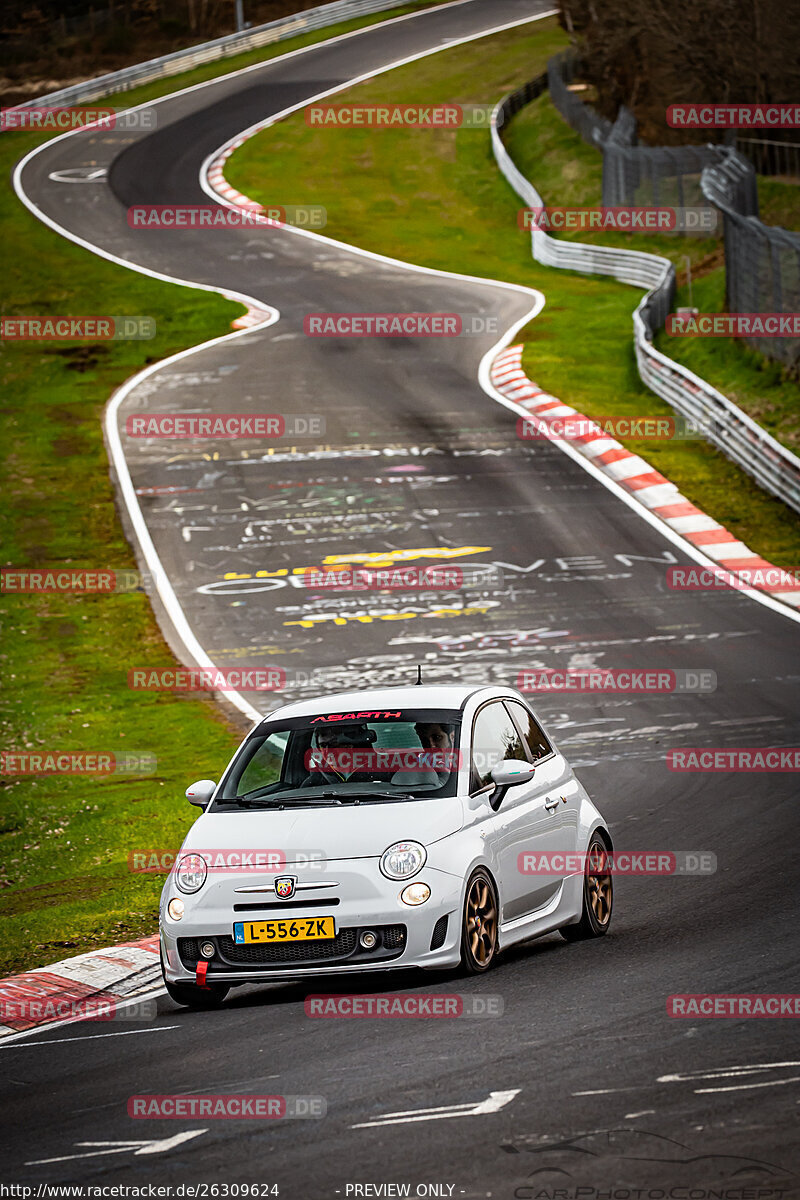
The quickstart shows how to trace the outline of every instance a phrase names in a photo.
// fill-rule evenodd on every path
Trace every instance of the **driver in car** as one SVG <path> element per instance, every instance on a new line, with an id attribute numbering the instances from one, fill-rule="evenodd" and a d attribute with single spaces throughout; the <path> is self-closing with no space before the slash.
<path id="1" fill-rule="evenodd" d="M 360 751 L 370 753 L 377 735 L 364 721 L 330 726 L 318 727 L 314 732 L 313 744 L 321 753 L 317 755 L 311 750 L 311 764 L 317 759 L 317 765 L 311 767 L 310 774 L 301 786 L 309 787 L 327 784 L 356 783 L 369 783 L 380 777 L 375 770 L 362 769 L 357 766 Z"/>
<path id="2" fill-rule="evenodd" d="M 417 722 L 414 727 L 424 751 L 429 752 L 425 756 L 425 765 L 436 772 L 441 783 L 445 782 L 456 765 L 454 749 L 455 727 L 451 723 L 433 722 Z"/>

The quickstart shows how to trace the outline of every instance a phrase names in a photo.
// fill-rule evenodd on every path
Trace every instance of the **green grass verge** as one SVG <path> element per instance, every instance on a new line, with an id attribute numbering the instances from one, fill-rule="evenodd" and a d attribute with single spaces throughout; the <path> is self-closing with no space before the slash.
<path id="1" fill-rule="evenodd" d="M 102 596 L 0 596 L 0 750 L 147 751 L 158 758 L 156 775 L 144 777 L 0 777 L 0 912 L 4 934 L 0 950 L 0 975 L 52 962 L 92 947 L 154 933 L 162 877 L 129 872 L 128 854 L 136 848 L 177 848 L 196 814 L 182 796 L 187 783 L 198 777 L 217 777 L 241 735 L 210 698 L 129 692 L 126 673 L 133 666 L 174 666 L 144 593 Z M 117 267 L 65 240 L 36 220 L 17 200 L 9 179 L 15 162 L 45 137 L 17 132 L 0 141 L 0 212 L 8 248 L 3 289 L 3 314 L 148 315 L 156 319 L 157 335 L 152 341 L 108 343 L 0 343 L 0 372 L 5 400 L 0 420 L 4 486 L 0 495 L 3 565 L 133 568 L 134 560 L 117 515 L 101 428 L 103 409 L 113 389 L 148 363 L 225 332 L 242 308 L 216 295 L 163 283 Z M 113 104 L 134 104 L 388 17 L 386 13 L 283 42 L 110 98 Z M 409 3 L 390 15 L 418 9 Z"/>
<path id="2" fill-rule="evenodd" d="M 487 133 L 467 130 L 367 130 L 312 129 L 296 114 L 251 139 L 227 161 L 228 182 L 253 198 L 268 204 L 277 194 L 308 196 L 327 207 L 329 236 L 422 265 L 540 287 L 548 301 L 542 314 L 522 334 L 527 372 L 542 386 L 591 416 L 673 414 L 639 379 L 633 358 L 631 313 L 638 299 L 635 288 L 546 268 L 532 261 L 528 235 L 517 229 L 518 200 L 496 169 Z M 458 47 L 363 84 L 336 97 L 339 103 L 491 102 L 543 69 L 549 56 L 566 44 L 565 36 L 552 19 L 485 39 L 479 47 Z M 704 442 L 627 444 L 680 486 L 680 490 L 765 557 L 782 565 L 796 565 L 800 551 L 800 519 L 760 490 L 744 473 Z M 584 170 L 599 169 L 599 158 L 555 114 L 545 98 L 515 118 L 506 133 L 511 153 L 549 203 L 596 203 L 600 187 L 584 181 Z M 682 239 L 697 262 L 718 252 L 717 243 Z M 677 239 L 657 238 L 661 251 Z"/>
<path id="3" fill-rule="evenodd" d="M 735 338 L 674 338 L 661 331 L 654 342 L 660 350 L 706 379 L 796 453 L 800 444 L 800 386 L 784 378 L 782 367 L 763 358 Z M 540 97 L 515 117 L 506 133 L 507 146 L 521 172 L 532 180 L 546 204 L 583 206 L 599 203 L 602 184 L 602 157 L 566 124 L 547 96 Z M 679 282 L 676 305 L 689 304 L 685 259 L 691 259 L 693 304 L 702 311 L 724 311 L 725 274 L 721 224 L 718 236 L 711 238 L 645 235 L 566 233 L 564 239 L 617 246 L 661 254 L 675 264 Z M 800 225 L 800 187 L 774 180 L 758 180 L 761 215 L 764 222 L 794 229 Z M 630 289 L 633 309 L 636 292 Z"/>

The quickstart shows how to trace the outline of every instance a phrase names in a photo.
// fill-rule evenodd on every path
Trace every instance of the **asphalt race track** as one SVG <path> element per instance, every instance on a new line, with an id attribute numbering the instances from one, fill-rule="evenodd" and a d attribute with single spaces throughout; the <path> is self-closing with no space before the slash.
<path id="1" fill-rule="evenodd" d="M 609 821 L 619 849 L 711 851 L 719 867 L 710 877 L 617 879 L 614 930 L 599 942 L 569 946 L 556 935 L 516 950 L 479 980 L 398 974 L 359 980 L 358 990 L 498 995 L 505 1011 L 500 1019 L 324 1021 L 304 1015 L 305 992 L 349 990 L 342 976 L 320 985 L 238 989 L 219 1012 L 189 1013 L 160 996 L 154 1022 L 72 1025 L 0 1045 L 4 1105 L 11 1118 L 1 1158 L 8 1182 L 77 1181 L 96 1184 L 263 1183 L 291 1200 L 357 1195 L 348 1184 L 441 1185 L 440 1196 L 552 1197 L 554 1188 L 636 1189 L 685 1200 L 679 1189 L 727 1189 L 728 1200 L 800 1194 L 800 1044 L 792 1020 L 670 1020 L 665 1003 L 673 993 L 798 993 L 798 798 L 791 774 L 675 774 L 663 761 L 669 748 L 799 745 L 797 621 L 741 594 L 672 591 L 666 568 L 693 560 L 552 444 L 517 440 L 514 416 L 481 390 L 477 368 L 497 337 L 313 339 L 302 333 L 306 313 L 439 311 L 497 317 L 502 331 L 534 308 L 535 296 L 486 282 L 430 275 L 285 230 L 135 231 L 126 222 L 129 205 L 209 203 L 198 179 L 205 158 L 239 131 L 304 99 L 415 54 L 546 10 L 532 0 L 470 0 L 259 67 L 160 102 L 156 133 L 84 132 L 51 142 L 21 170 L 20 187 L 49 221 L 107 253 L 157 273 L 240 293 L 280 312 L 279 320 L 179 359 L 128 393 L 116 417 L 145 524 L 192 631 L 215 665 L 284 668 L 289 697 L 354 686 L 412 682 L 419 661 L 426 681 L 516 682 L 519 670 L 586 665 L 713 670 L 718 689 L 705 695 L 543 696 L 537 707 Z M 490 581 L 453 592 L 326 593 L 292 585 L 292 572 L 326 558 L 415 551 L 402 562 L 493 565 Z M 321 414 L 326 436 L 264 447 L 253 441 L 169 442 L 126 437 L 128 414 L 187 411 Z M 133 1094 L 224 1092 L 323 1096 L 325 1120 L 244 1121 L 130 1120 L 125 1105 Z M 68 187 L 50 176 L 82 165 L 107 168 L 107 181 Z M 276 696 L 252 691 L 245 699 L 264 712 Z M 166 636 L 190 662 L 156 597 Z M 320 197 L 276 197 L 276 203 L 326 202 Z"/>

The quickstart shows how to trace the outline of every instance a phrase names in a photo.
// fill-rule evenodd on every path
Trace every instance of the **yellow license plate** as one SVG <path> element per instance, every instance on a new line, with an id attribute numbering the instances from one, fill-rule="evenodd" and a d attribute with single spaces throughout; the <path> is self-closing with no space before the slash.
<path id="1" fill-rule="evenodd" d="M 255 922 L 243 922 L 234 924 L 234 939 L 237 944 L 258 943 L 277 943 L 295 941 L 333 939 L 336 935 L 334 917 L 280 919 Z"/>

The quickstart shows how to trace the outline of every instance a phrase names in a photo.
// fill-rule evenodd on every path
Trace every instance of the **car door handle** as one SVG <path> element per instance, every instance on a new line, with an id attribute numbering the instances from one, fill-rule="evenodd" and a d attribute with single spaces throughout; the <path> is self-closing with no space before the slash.
<path id="1" fill-rule="evenodd" d="M 552 798 L 545 799 L 544 806 L 547 811 L 552 812 L 557 808 L 560 801 L 558 797 L 554 799 Z"/>

